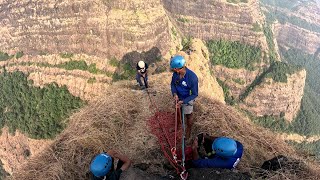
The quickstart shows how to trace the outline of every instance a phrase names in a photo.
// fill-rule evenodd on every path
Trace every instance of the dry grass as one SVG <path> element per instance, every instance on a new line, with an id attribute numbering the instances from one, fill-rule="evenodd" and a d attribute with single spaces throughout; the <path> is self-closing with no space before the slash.
<path id="1" fill-rule="evenodd" d="M 30 159 L 19 171 L 15 173 L 12 179 L 22 179 L 26 180 L 41 179 L 86 179 L 89 165 L 91 158 L 96 154 L 104 150 L 115 149 L 128 155 L 135 163 L 147 163 L 152 166 L 147 170 L 158 173 L 165 173 L 164 169 L 160 168 L 165 161 L 155 137 L 150 133 L 146 124 L 146 120 L 153 114 L 154 107 L 149 108 L 151 105 L 147 95 L 141 91 L 132 91 L 133 82 L 120 82 L 111 87 L 99 101 L 93 102 L 71 117 L 68 128 L 60 135 L 56 138 L 55 142 L 42 153 Z M 264 161 L 280 154 L 296 158 L 298 157 L 292 148 L 286 145 L 284 141 L 277 139 L 275 135 L 271 132 L 262 128 L 257 127 L 245 119 L 232 108 L 211 99 L 204 97 L 198 97 L 196 104 L 195 114 L 196 122 L 193 128 L 193 135 L 198 133 L 204 131 L 216 136 L 228 136 L 236 139 L 243 143 L 245 148 L 244 156 L 238 167 L 239 171 L 249 171 L 256 172 L 253 168 L 261 166 Z M 160 110 L 173 110 L 173 106 L 168 83 L 171 80 L 169 74 L 160 74 L 151 78 L 150 86 L 157 86 L 151 89 L 157 92 L 156 96 L 151 96 Z M 311 163 L 309 167 L 315 170 L 320 167 Z M 314 173 L 310 173 L 309 177 L 315 177 Z M 288 173 L 282 172 L 285 176 Z"/>

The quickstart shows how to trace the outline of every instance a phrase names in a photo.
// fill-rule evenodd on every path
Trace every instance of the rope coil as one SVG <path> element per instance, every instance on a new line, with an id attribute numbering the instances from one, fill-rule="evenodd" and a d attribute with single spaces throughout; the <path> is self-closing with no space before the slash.
<path id="1" fill-rule="evenodd" d="M 159 112 L 158 108 L 152 98 L 148 89 L 146 90 L 152 106 L 149 108 L 155 110 L 155 115 L 149 119 L 148 124 L 151 129 L 152 133 L 157 137 L 164 155 L 169 162 L 175 169 L 178 174 L 182 180 L 186 180 L 188 176 L 188 172 L 186 171 L 185 164 L 185 140 L 184 142 L 185 134 L 184 117 L 183 112 L 180 107 L 177 106 L 177 100 L 176 103 L 176 110 L 174 116 L 172 113 L 164 112 Z M 181 144 L 182 160 L 178 159 L 178 152 L 177 146 L 178 140 L 181 140 Z M 180 123 L 182 118 L 182 129 L 178 130 L 178 120 Z M 174 125 L 174 135 L 169 131 Z"/>

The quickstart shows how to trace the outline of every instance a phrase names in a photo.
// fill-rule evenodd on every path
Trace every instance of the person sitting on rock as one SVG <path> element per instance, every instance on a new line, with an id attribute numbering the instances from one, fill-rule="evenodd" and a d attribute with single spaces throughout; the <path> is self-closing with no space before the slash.
<path id="1" fill-rule="evenodd" d="M 136 79 L 139 84 L 141 89 L 149 88 L 148 87 L 148 75 L 147 71 L 148 67 L 148 64 L 143 61 L 139 61 L 136 66 L 137 73 L 136 74 Z M 144 86 L 141 80 L 142 77 L 144 81 Z"/>
<path id="2" fill-rule="evenodd" d="M 233 139 L 226 137 L 212 137 L 206 134 L 202 133 L 197 136 L 194 141 L 192 147 L 192 156 L 193 158 L 192 163 L 192 167 L 197 168 L 217 168 L 232 169 L 236 167 L 240 161 L 243 153 L 243 145 L 239 142 Z"/>
<path id="3" fill-rule="evenodd" d="M 106 153 L 104 152 L 95 156 L 90 165 L 91 179 L 94 180 L 119 180 L 120 178 L 121 173 L 129 168 L 131 164 L 131 160 L 126 156 L 119 153 L 113 150 L 111 150 Z M 115 168 L 114 170 L 114 158 L 115 158 L 119 159 L 116 170 Z"/>

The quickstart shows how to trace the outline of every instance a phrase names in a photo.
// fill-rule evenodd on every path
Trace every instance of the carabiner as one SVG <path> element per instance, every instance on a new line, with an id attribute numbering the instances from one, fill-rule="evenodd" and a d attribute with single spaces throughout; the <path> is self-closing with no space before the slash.
<path id="1" fill-rule="evenodd" d="M 186 180 L 188 177 L 188 172 L 185 170 L 180 173 L 180 177 L 182 180 Z"/>

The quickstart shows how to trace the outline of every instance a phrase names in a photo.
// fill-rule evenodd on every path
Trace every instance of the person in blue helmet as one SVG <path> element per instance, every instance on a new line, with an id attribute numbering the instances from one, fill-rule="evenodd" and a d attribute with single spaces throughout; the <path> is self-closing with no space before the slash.
<path id="1" fill-rule="evenodd" d="M 119 153 L 113 150 L 111 150 L 106 153 L 104 152 L 95 156 L 90 165 L 91 179 L 92 180 L 119 180 L 120 178 L 121 173 L 129 168 L 131 164 L 131 160 L 126 156 Z M 114 158 L 115 158 L 119 159 L 116 170 L 115 168 L 114 170 Z"/>
<path id="2" fill-rule="evenodd" d="M 176 101 L 178 101 L 177 106 L 179 107 L 177 108 L 182 107 L 183 111 L 183 112 L 186 116 L 186 121 L 187 125 L 186 130 L 186 138 L 188 139 L 190 136 L 192 126 L 193 122 L 192 114 L 193 110 L 193 106 L 195 99 L 198 95 L 198 78 L 196 74 L 185 66 L 186 62 L 183 56 L 179 55 L 176 55 L 171 58 L 170 63 L 170 67 L 173 72 L 171 83 L 171 91 L 173 96 Z"/>
<path id="3" fill-rule="evenodd" d="M 243 146 L 240 142 L 228 137 L 213 137 L 203 133 L 197 136 L 194 141 L 192 147 L 192 156 L 193 158 L 192 163 L 192 167 L 197 168 L 217 168 L 232 169 L 236 167 L 240 161 L 243 153 Z"/>
<path id="4" fill-rule="evenodd" d="M 143 61 L 139 61 L 136 66 L 137 73 L 136 74 L 136 79 L 139 84 L 140 88 L 143 89 L 148 88 L 148 75 L 147 71 L 148 67 L 148 64 Z M 144 84 L 142 83 L 141 78 L 143 78 Z"/>

